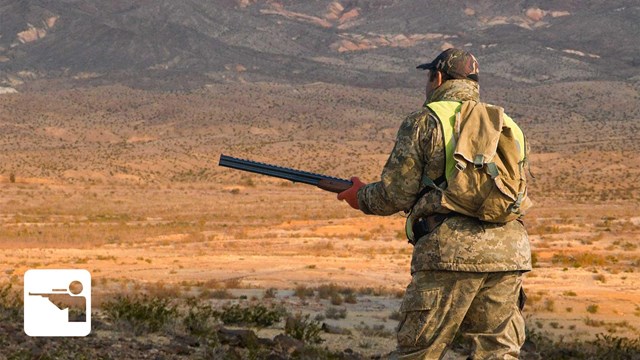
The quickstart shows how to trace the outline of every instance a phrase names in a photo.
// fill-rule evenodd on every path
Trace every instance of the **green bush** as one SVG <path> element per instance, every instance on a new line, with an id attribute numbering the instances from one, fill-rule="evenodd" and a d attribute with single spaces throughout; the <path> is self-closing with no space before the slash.
<path id="1" fill-rule="evenodd" d="M 216 289 L 209 294 L 210 297 L 214 299 L 233 299 L 235 298 L 233 294 L 229 291 L 226 289 Z"/>
<path id="2" fill-rule="evenodd" d="M 588 313 L 594 314 L 598 312 L 599 306 L 596 304 L 590 304 L 592 305 L 588 305 L 586 309 Z"/>
<path id="3" fill-rule="evenodd" d="M 318 297 L 320 299 L 329 299 L 336 296 L 339 296 L 339 293 L 340 289 L 338 285 L 334 283 L 329 283 L 331 284 L 324 284 L 317 287 Z"/>
<path id="4" fill-rule="evenodd" d="M 266 299 L 271 299 L 276 298 L 278 292 L 277 289 L 273 288 L 269 288 L 265 290 L 264 297 Z"/>
<path id="5" fill-rule="evenodd" d="M 595 358 L 600 359 L 637 359 L 640 355 L 640 338 L 632 339 L 621 337 L 617 337 L 604 334 L 596 334 L 596 340 L 590 342 L 594 349 L 593 353 Z"/>
<path id="6" fill-rule="evenodd" d="M 174 320 L 177 314 L 177 310 L 176 306 L 171 304 L 169 299 L 165 298 L 151 297 L 145 295 L 132 297 L 118 296 L 113 300 L 108 302 L 103 305 L 103 309 L 110 320 L 114 321 L 116 325 L 132 331 L 137 335 L 149 332 L 157 332 L 164 328 L 170 321 Z"/>
<path id="7" fill-rule="evenodd" d="M 299 285 L 295 288 L 294 292 L 294 296 L 304 300 L 308 297 L 312 297 L 315 293 L 314 290 L 304 285 Z"/>
<path id="8" fill-rule="evenodd" d="M 341 319 L 345 319 L 347 315 L 347 308 L 330 307 L 328 308 L 327 308 L 325 312 L 325 316 L 330 319 L 336 319 L 334 320 Z"/>
<path id="9" fill-rule="evenodd" d="M 241 307 L 238 303 L 230 306 L 224 306 L 220 315 L 220 319 L 223 323 L 228 324 L 242 325 L 263 327 L 267 327 L 279 322 L 286 312 L 283 308 L 272 308 L 270 309 L 262 305 L 253 305 L 255 306 Z"/>
<path id="10" fill-rule="evenodd" d="M 344 300 L 340 294 L 335 294 L 331 296 L 331 300 L 330 301 L 332 305 L 340 305 L 342 304 Z"/>
<path id="11" fill-rule="evenodd" d="M 16 321 L 19 320 L 23 313 L 23 307 L 22 298 L 16 291 L 12 290 L 12 283 L 0 285 L 0 319 L 4 318 L 9 319 Z"/>
<path id="12" fill-rule="evenodd" d="M 392 338 L 395 336 L 395 332 L 386 329 L 384 325 L 380 324 L 371 326 L 367 325 L 355 326 L 355 329 L 361 332 L 363 336 L 372 337 Z"/>
<path id="13" fill-rule="evenodd" d="M 217 311 L 214 310 L 210 304 L 202 303 L 193 298 L 187 299 L 187 311 L 183 320 L 183 324 L 189 333 L 198 336 L 208 336 L 214 331 L 214 325 L 213 320 L 217 319 L 220 315 Z"/>
<path id="14" fill-rule="evenodd" d="M 308 314 L 303 316 L 300 312 L 293 316 L 289 316 L 286 321 L 285 328 L 285 334 L 307 343 L 318 344 L 324 341 L 320 336 L 322 329 L 319 322 L 309 319 L 310 315 Z"/>
<path id="15" fill-rule="evenodd" d="M 568 341 L 562 339 L 559 341 L 555 341 L 546 336 L 539 333 L 530 327 L 527 327 L 527 339 L 536 345 L 537 351 L 542 359 L 588 359 L 611 360 L 636 360 L 640 351 L 640 338 L 632 339 L 621 337 L 617 337 L 600 333 L 596 335 L 596 339 L 591 341 L 582 341 L 578 340 Z"/>
<path id="16" fill-rule="evenodd" d="M 345 296 L 344 301 L 349 304 L 356 304 L 357 302 L 357 298 L 355 293 L 348 293 L 350 294 L 345 294 Z"/>

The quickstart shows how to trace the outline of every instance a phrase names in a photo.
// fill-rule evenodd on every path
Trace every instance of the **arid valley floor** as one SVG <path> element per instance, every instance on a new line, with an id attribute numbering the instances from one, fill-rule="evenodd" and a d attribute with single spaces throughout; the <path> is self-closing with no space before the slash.
<path id="1" fill-rule="evenodd" d="M 169 95 L 122 88 L 111 88 L 3 95 L 0 121 L 3 131 L 0 212 L 0 283 L 20 292 L 25 270 L 45 268 L 81 268 L 92 272 L 95 316 L 101 320 L 100 307 L 118 295 L 148 295 L 180 301 L 193 297 L 217 307 L 232 304 L 274 304 L 347 331 L 351 334 L 323 334 L 324 346 L 341 351 L 348 348 L 365 355 L 384 354 L 395 348 L 393 333 L 402 292 L 409 280 L 409 262 L 412 249 L 403 236 L 404 217 L 368 217 L 337 201 L 334 194 L 308 186 L 216 167 L 220 152 L 345 178 L 359 173 L 364 181 L 375 181 L 391 146 L 400 114 L 410 112 L 419 99 L 403 90 L 367 90 L 366 96 L 347 92 L 338 97 L 322 84 L 296 87 L 260 85 L 219 86 L 196 94 Z M 531 194 L 537 206 L 525 217 L 534 252 L 534 270 L 526 275 L 525 288 L 529 298 L 525 311 L 529 329 L 557 341 L 592 340 L 599 333 L 634 339 L 640 335 L 640 218 L 637 183 L 640 164 L 637 150 L 611 150 L 594 142 L 583 144 L 566 139 L 573 151 L 556 151 L 558 139 L 548 124 L 538 124 L 521 114 L 533 144 Z M 260 336 L 271 337 L 284 331 L 283 322 L 259 329 Z M 347 115 L 351 133 L 341 130 L 337 114 Z M 596 126 L 594 122 L 576 117 L 572 126 Z M 153 344 L 165 344 L 162 333 L 153 335 Z M 333 295 L 321 297 L 323 287 L 335 287 Z M 614 127 L 610 142 L 622 141 Z M 94 337 L 108 336 L 99 326 Z M 124 332 L 116 336 L 130 339 L 136 335 Z M 317 115 L 319 122 L 302 121 Z M 247 105 L 259 97 L 257 107 Z M 559 111 L 550 106 L 545 112 Z"/>

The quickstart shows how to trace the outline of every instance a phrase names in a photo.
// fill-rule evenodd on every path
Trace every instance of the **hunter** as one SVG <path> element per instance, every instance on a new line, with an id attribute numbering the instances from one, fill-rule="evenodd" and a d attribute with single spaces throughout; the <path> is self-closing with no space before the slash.
<path id="1" fill-rule="evenodd" d="M 479 102 L 478 63 L 472 53 L 459 49 L 447 49 L 430 62 L 416 67 L 427 71 L 426 102 L 421 109 L 409 115 L 401 124 L 392 150 L 378 182 L 365 184 L 357 177 L 352 177 L 353 186 L 338 195 L 338 199 L 367 214 L 387 216 L 402 211 L 412 214 L 407 228 L 410 241 L 414 246 L 411 262 L 411 281 L 405 292 L 400 309 L 401 319 L 397 329 L 397 349 L 389 356 L 394 359 L 441 359 L 458 334 L 472 345 L 470 359 L 517 359 L 525 339 L 525 322 L 521 312 L 525 298 L 522 289 L 523 273 L 531 270 L 531 252 L 527 233 L 521 220 L 522 210 L 531 205 L 524 191 L 517 192 L 506 212 L 513 217 L 491 219 L 466 211 L 454 211 L 444 206 L 443 195 L 455 177 L 449 174 L 465 169 L 460 163 L 461 146 L 478 147 L 477 142 L 488 144 L 493 140 L 483 138 L 483 129 L 490 129 L 497 138 L 510 126 L 506 135 L 513 136 L 515 145 L 512 155 L 519 159 L 516 165 L 522 173 L 517 181 L 523 181 L 528 147 L 521 131 L 500 108 Z M 475 139 L 453 138 L 460 135 L 459 122 L 474 116 L 488 119 L 483 128 L 475 131 Z M 493 162 L 487 164 L 481 157 L 471 160 L 471 167 L 486 168 L 491 178 L 499 177 Z"/>

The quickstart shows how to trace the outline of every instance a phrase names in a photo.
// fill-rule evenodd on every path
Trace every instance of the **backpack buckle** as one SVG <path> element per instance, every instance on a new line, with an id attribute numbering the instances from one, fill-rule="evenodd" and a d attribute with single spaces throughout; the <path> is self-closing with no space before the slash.
<path id="1" fill-rule="evenodd" d="M 482 168 L 482 167 L 484 163 L 484 156 L 481 154 L 477 154 L 474 159 L 473 163 L 475 168 L 478 169 Z"/>

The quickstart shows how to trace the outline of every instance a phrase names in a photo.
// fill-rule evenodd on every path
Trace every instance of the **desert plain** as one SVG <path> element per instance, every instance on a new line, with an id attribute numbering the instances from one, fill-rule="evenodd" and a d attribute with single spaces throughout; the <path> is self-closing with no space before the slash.
<path id="1" fill-rule="evenodd" d="M 419 96 L 404 89 L 353 89 L 325 84 L 290 85 L 286 84 L 214 84 L 200 91 L 174 93 L 155 92 L 116 86 L 51 91 L 35 89 L 26 94 L 4 94 L 0 106 L 1 151 L 0 158 L 0 282 L 21 291 L 23 275 L 28 269 L 83 268 L 92 273 L 94 309 L 98 315 L 102 305 L 117 296 L 146 294 L 175 300 L 195 297 L 218 307 L 234 303 L 279 304 L 292 313 L 310 314 L 311 318 L 347 331 L 351 334 L 323 334 L 324 346 L 338 351 L 348 348 L 366 356 L 391 352 L 401 296 L 410 279 L 409 264 L 412 248 L 405 239 L 403 214 L 386 217 L 365 216 L 336 200 L 336 195 L 310 186 L 217 167 L 220 153 L 345 178 L 358 174 L 365 183 L 377 180 L 402 117 L 421 105 Z M 500 92 L 493 96 L 514 107 L 532 144 L 530 193 L 536 205 L 524 218 L 533 249 L 534 270 L 526 274 L 524 287 L 529 297 L 524 312 L 529 330 L 558 341 L 588 341 L 600 334 L 635 339 L 640 333 L 640 224 L 639 199 L 640 159 L 634 138 L 638 122 L 599 126 L 595 119 L 602 108 L 567 110 L 561 104 L 534 111 Z M 283 331 L 284 323 L 256 330 L 268 337 Z M 547 89 L 533 86 L 523 90 L 522 98 L 534 98 Z M 319 296 L 327 286 L 338 289 L 338 296 Z M 569 113 L 572 120 L 557 124 L 548 120 Z M 611 86 L 617 91 L 636 91 L 629 87 Z"/>

